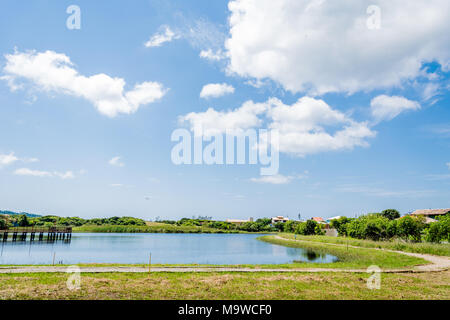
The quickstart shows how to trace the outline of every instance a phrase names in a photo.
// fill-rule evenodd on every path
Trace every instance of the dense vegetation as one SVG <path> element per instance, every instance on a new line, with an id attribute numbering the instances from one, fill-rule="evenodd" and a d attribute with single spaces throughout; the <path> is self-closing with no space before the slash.
<path id="1" fill-rule="evenodd" d="M 77 217 L 42 216 L 30 218 L 28 215 L 22 214 L 24 215 L 15 215 L 11 216 L 7 215 L 0 216 L 0 227 L 13 227 L 18 226 L 22 227 L 33 226 L 42 226 L 46 227 L 57 226 L 70 226 L 75 227 L 85 225 L 111 225 L 134 226 L 145 226 L 146 222 L 141 219 L 130 217 L 116 217 L 106 218 L 84 219 Z"/>
<path id="2" fill-rule="evenodd" d="M 259 219 L 253 222 L 251 221 L 241 224 L 237 224 L 221 221 L 213 221 L 210 217 L 184 218 L 178 221 L 166 220 L 158 221 L 154 223 L 150 223 L 138 218 L 128 217 L 118 217 L 104 218 L 84 219 L 77 217 L 44 216 L 40 217 L 30 218 L 25 215 L 19 216 L 0 216 L 0 228 L 19 226 L 42 226 L 46 227 L 59 226 L 71 226 L 75 228 L 74 231 L 85 232 L 129 232 L 152 233 L 225 233 L 248 232 L 275 232 L 282 229 L 281 223 L 271 227 L 271 219 Z"/>
<path id="3" fill-rule="evenodd" d="M 438 243 L 442 241 L 450 241 L 450 214 L 440 217 L 437 222 L 426 224 L 424 217 L 405 216 L 398 219 L 399 214 L 395 212 L 396 210 L 389 209 L 379 213 L 374 213 L 356 218 L 351 218 L 343 217 L 337 220 L 331 221 L 331 226 L 338 230 L 339 235 L 343 236 L 347 236 L 358 239 L 367 239 L 377 241 L 381 240 L 402 239 L 406 241 L 415 242 L 425 241 Z"/>

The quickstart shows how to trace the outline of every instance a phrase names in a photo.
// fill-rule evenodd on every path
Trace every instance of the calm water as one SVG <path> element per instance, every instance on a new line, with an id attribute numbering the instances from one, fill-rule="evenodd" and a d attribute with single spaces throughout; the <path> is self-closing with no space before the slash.
<path id="1" fill-rule="evenodd" d="M 322 263 L 332 262 L 337 260 L 333 255 L 321 255 L 302 249 L 284 247 L 263 242 L 255 239 L 261 235 L 242 234 L 111 234 L 88 233 L 84 234 L 73 234 L 70 244 L 61 241 L 54 243 L 27 242 L 23 243 L 17 242 L 0 243 L 1 249 L 0 264 L 51 264 L 55 253 L 55 263 L 71 264 L 82 263 L 148 263 L 150 251 L 152 255 L 152 263 L 173 264 L 187 264 L 191 263 L 204 264 L 278 264 L 299 261 Z"/>

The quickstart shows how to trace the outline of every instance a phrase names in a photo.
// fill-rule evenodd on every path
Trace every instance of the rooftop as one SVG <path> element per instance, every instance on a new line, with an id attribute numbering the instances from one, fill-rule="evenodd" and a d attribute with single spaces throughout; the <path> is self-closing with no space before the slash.
<path id="1" fill-rule="evenodd" d="M 412 213 L 412 215 L 423 215 L 427 216 L 434 215 L 444 215 L 448 213 L 450 213 L 450 209 L 420 209 L 422 210 L 417 210 Z"/>

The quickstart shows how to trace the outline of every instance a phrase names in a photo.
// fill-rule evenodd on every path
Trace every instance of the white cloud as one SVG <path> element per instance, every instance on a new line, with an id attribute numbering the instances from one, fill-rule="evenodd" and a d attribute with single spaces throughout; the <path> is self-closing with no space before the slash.
<path id="1" fill-rule="evenodd" d="M 330 151 L 350 150 L 356 147 L 368 147 L 367 139 L 375 137 L 376 133 L 371 130 L 367 122 L 357 122 L 341 112 L 333 109 L 324 101 L 308 97 L 303 97 L 292 105 L 286 105 L 277 99 L 268 100 L 271 105 L 268 115 L 273 121 L 269 127 L 279 131 L 279 151 L 300 156 Z"/>
<path id="2" fill-rule="evenodd" d="M 213 49 L 209 49 L 207 50 L 203 50 L 201 51 L 199 56 L 202 58 L 213 61 L 218 61 L 222 60 L 226 58 L 225 54 L 219 49 L 215 51 L 211 50 Z"/>
<path id="3" fill-rule="evenodd" d="M 204 86 L 203 87 L 201 91 L 200 96 L 202 98 L 215 98 L 220 97 L 227 94 L 231 94 L 234 93 L 235 89 L 234 87 L 225 83 L 220 84 L 216 83 L 218 84 L 208 84 Z"/>
<path id="4" fill-rule="evenodd" d="M 280 184 L 287 184 L 291 182 L 293 178 L 294 177 L 288 176 L 284 176 L 279 174 L 277 175 L 268 176 L 264 176 L 257 178 L 252 178 L 251 181 L 253 182 L 260 183 L 275 184 L 279 185 Z"/>
<path id="5" fill-rule="evenodd" d="M 122 167 L 126 166 L 125 165 L 121 160 L 121 157 L 119 156 L 117 156 L 115 157 L 110 160 L 109 159 L 109 164 L 113 166 Z"/>
<path id="6" fill-rule="evenodd" d="M 197 135 L 212 136 L 216 134 L 222 134 L 226 132 L 235 133 L 251 128 L 258 127 L 262 124 L 262 120 L 258 116 L 266 111 L 267 105 L 265 104 L 255 103 L 251 101 L 246 101 L 241 107 L 234 110 L 222 111 L 217 111 L 211 108 L 204 112 L 197 113 L 193 112 L 179 118 L 180 123 L 188 122 L 192 131 Z"/>
<path id="7" fill-rule="evenodd" d="M 60 178 L 65 180 L 66 179 L 71 179 L 75 178 L 75 176 L 73 172 L 72 171 L 68 171 L 64 173 L 56 172 L 54 172 L 54 175 Z"/>
<path id="8" fill-rule="evenodd" d="M 400 114 L 405 111 L 412 110 L 417 110 L 421 108 L 420 104 L 418 102 L 409 100 L 403 97 L 397 96 L 392 96 L 380 95 L 371 100 L 371 111 L 372 115 L 377 122 L 384 120 L 391 120 L 396 117 Z"/>
<path id="9" fill-rule="evenodd" d="M 322 94 L 328 92 L 345 92 L 349 93 L 398 86 L 421 75 L 421 67 L 424 62 L 437 61 L 447 70 L 450 63 L 450 43 L 447 38 L 450 30 L 450 22 L 448 15 L 450 4 L 449 0 L 416 0 L 412 6 L 401 0 L 349 0 L 344 3 L 335 1 L 313 0 L 235 0 L 229 2 L 228 6 L 231 13 L 229 19 L 230 35 L 225 44 L 229 61 L 228 70 L 241 76 L 259 79 L 269 78 L 283 85 L 285 89 L 295 92 L 308 92 L 312 94 Z M 367 21 L 370 16 L 367 12 L 368 6 L 375 4 L 381 8 L 381 28 L 373 31 L 367 27 Z"/>
<path id="10" fill-rule="evenodd" d="M 251 178 L 250 180 L 255 183 L 274 184 L 278 185 L 283 184 L 288 184 L 294 180 L 299 179 L 303 179 L 307 176 L 308 172 L 304 172 L 306 173 L 302 175 L 292 176 L 285 176 L 280 174 L 268 176 L 263 176 L 256 178 Z"/>
<path id="11" fill-rule="evenodd" d="M 159 47 L 163 44 L 179 38 L 181 37 L 171 30 L 169 26 L 163 26 L 162 28 L 163 30 L 153 35 L 145 44 L 146 47 Z"/>
<path id="12" fill-rule="evenodd" d="M 110 186 L 115 188 L 119 188 L 125 186 L 122 184 L 110 184 Z"/>
<path id="13" fill-rule="evenodd" d="M 64 180 L 68 179 L 72 179 L 76 177 L 75 176 L 72 171 L 62 172 L 50 172 L 46 171 L 34 170 L 26 168 L 21 168 L 14 171 L 15 176 L 16 175 L 24 176 L 43 177 L 58 177 Z"/>
<path id="14" fill-rule="evenodd" d="M 341 112 L 333 109 L 324 101 L 304 96 L 292 105 L 286 105 L 274 97 L 263 103 L 245 102 L 241 107 L 234 110 L 222 111 L 217 111 L 211 108 L 205 112 L 195 113 L 194 112 L 180 118 L 180 122 L 188 122 L 192 131 L 205 136 L 210 136 L 227 132 L 238 133 L 250 128 L 260 128 L 264 123 L 263 115 L 268 119 L 267 127 L 279 131 L 279 151 L 299 156 L 329 151 L 350 150 L 356 147 L 364 147 L 368 146 L 367 138 L 375 137 L 376 133 L 372 130 L 367 122 L 358 122 Z"/>
<path id="15" fill-rule="evenodd" d="M 15 153 L 12 153 L 8 154 L 3 154 L 5 155 L 0 154 L 0 167 L 3 166 L 9 165 L 19 160 L 14 154 Z"/>
<path id="16" fill-rule="evenodd" d="M 36 158 L 19 158 L 16 156 L 15 156 L 14 152 L 12 152 L 8 154 L 0 154 L 0 167 L 12 164 L 16 162 L 21 162 L 30 163 L 37 162 L 40 160 Z"/>
<path id="17" fill-rule="evenodd" d="M 336 191 L 346 193 L 353 193 L 362 194 L 366 196 L 382 197 L 391 198 L 412 198 L 427 197 L 437 192 L 434 190 L 388 190 L 374 186 L 370 186 L 355 184 L 347 184 L 336 187 Z"/>
<path id="18" fill-rule="evenodd" d="M 74 66 L 69 57 L 64 54 L 48 51 L 42 52 L 30 51 L 22 53 L 17 51 L 13 54 L 4 55 L 7 61 L 3 71 L 5 75 L 2 79 L 7 80 L 12 90 L 18 85 L 11 86 L 11 83 L 15 83 L 20 79 L 25 79 L 31 82 L 37 89 L 48 92 L 56 92 L 84 98 L 93 104 L 99 112 L 107 116 L 114 117 L 121 113 L 126 114 L 130 114 L 136 112 L 140 106 L 159 100 L 166 94 L 167 90 L 163 88 L 163 85 L 157 82 L 145 82 L 135 85 L 133 89 L 124 93 L 125 81 L 121 78 L 113 78 L 103 73 L 90 76 L 80 75 Z"/>

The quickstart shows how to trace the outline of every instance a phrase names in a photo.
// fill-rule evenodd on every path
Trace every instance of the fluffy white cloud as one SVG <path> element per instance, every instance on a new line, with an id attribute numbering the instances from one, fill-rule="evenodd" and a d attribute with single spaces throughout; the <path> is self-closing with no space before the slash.
<path id="1" fill-rule="evenodd" d="M 153 35 L 145 44 L 146 47 L 159 47 L 163 44 L 167 42 L 171 42 L 171 41 L 179 38 L 181 37 L 171 30 L 169 26 L 163 26 L 163 28 L 162 32 L 159 32 Z"/>
<path id="2" fill-rule="evenodd" d="M 357 122 L 341 112 L 333 109 L 324 101 L 308 97 L 303 97 L 292 105 L 286 105 L 277 99 L 271 99 L 267 102 L 271 105 L 267 116 L 274 121 L 269 125 L 269 129 L 279 130 L 279 151 L 294 154 L 298 156 L 303 156 L 327 151 L 350 150 L 357 146 L 362 147 L 368 146 L 367 138 L 372 138 L 377 134 L 370 129 L 368 122 Z"/>
<path id="3" fill-rule="evenodd" d="M 58 177 L 64 180 L 68 179 L 72 179 L 76 177 L 75 176 L 72 171 L 62 172 L 50 172 L 46 171 L 34 170 L 26 168 L 21 168 L 14 171 L 15 176 L 16 175 L 24 176 L 43 177 Z"/>
<path id="4" fill-rule="evenodd" d="M 276 184 L 278 185 L 283 184 L 287 184 L 291 182 L 291 181 L 296 178 L 292 176 L 284 176 L 280 174 L 276 175 L 266 176 L 262 176 L 258 178 L 252 178 L 251 181 L 257 183 Z"/>
<path id="5" fill-rule="evenodd" d="M 417 110 L 421 108 L 420 104 L 418 102 L 409 100 L 403 97 L 397 96 L 392 96 L 380 95 L 371 100 L 371 111 L 372 115 L 377 122 L 384 120 L 391 120 L 396 117 L 400 114 L 405 111 L 412 110 Z"/>
<path id="6" fill-rule="evenodd" d="M 109 164 L 113 166 L 122 167 L 126 165 L 121 161 L 121 157 L 120 156 L 116 156 L 118 157 L 115 157 L 110 160 L 109 159 Z"/>
<path id="7" fill-rule="evenodd" d="M 157 101 L 163 97 L 167 91 L 159 82 L 146 82 L 138 84 L 131 90 L 124 92 L 125 82 L 122 78 L 113 78 L 105 74 L 98 74 L 87 77 L 79 74 L 75 68 L 69 57 L 64 54 L 48 51 L 42 52 L 30 51 L 28 52 L 17 52 L 5 55 L 6 60 L 6 64 L 3 70 L 4 74 L 3 79 L 7 80 L 12 90 L 19 86 L 15 83 L 20 79 L 25 79 L 31 82 L 37 89 L 49 92 L 56 92 L 84 98 L 94 104 L 98 111 L 106 116 L 113 117 L 120 113 L 129 114 L 136 112 L 140 106 L 146 104 Z"/>
<path id="8" fill-rule="evenodd" d="M 209 97 L 215 98 L 220 97 L 227 94 L 231 94 L 234 93 L 235 89 L 234 87 L 225 83 L 221 83 L 223 84 L 208 84 L 204 86 L 203 87 L 201 91 L 200 96 L 202 98 L 211 98 Z"/>
<path id="9" fill-rule="evenodd" d="M 234 0 L 229 2 L 230 18 L 230 35 L 225 44 L 229 61 L 228 70 L 241 76 L 259 79 L 269 78 L 282 84 L 285 88 L 294 92 L 306 91 L 312 94 L 322 94 L 328 92 L 351 92 L 396 86 L 419 76 L 424 62 L 437 61 L 448 71 L 450 64 L 450 43 L 447 38 L 450 31 L 450 22 L 448 15 L 450 4 L 449 0 L 417 0 L 406 5 L 403 0 L 349 0 L 344 2 L 317 0 Z M 367 13 L 368 5 L 377 5 L 381 11 L 380 29 L 368 28 L 368 19 L 372 19 L 372 13 Z"/>
<path id="10" fill-rule="evenodd" d="M 243 130 L 251 128 L 258 127 L 262 124 L 262 120 L 258 116 L 266 111 L 268 105 L 259 103 L 255 103 L 251 101 L 247 101 L 239 108 L 233 110 L 223 111 L 217 111 L 211 108 L 204 112 L 197 113 L 193 112 L 179 118 L 180 123 L 188 122 L 192 131 L 197 135 L 212 136 L 216 134 L 222 134 L 227 132 L 236 134 Z"/>
<path id="11" fill-rule="evenodd" d="M 226 133 L 238 133 L 251 128 L 260 128 L 264 123 L 263 115 L 267 120 L 267 128 L 279 131 L 279 146 L 274 146 L 281 152 L 302 156 L 328 151 L 349 150 L 355 147 L 363 147 L 368 146 L 367 138 L 375 137 L 376 133 L 372 130 L 367 122 L 358 122 L 341 112 L 333 109 L 324 101 L 304 96 L 292 105 L 287 105 L 277 99 L 273 98 L 264 103 L 245 102 L 241 107 L 234 110 L 224 111 L 217 111 L 211 108 L 205 112 L 193 113 L 180 117 L 180 122 L 188 122 L 193 132 L 207 136 Z M 268 142 L 262 140 L 262 145 L 266 144 Z M 259 137 L 264 140 L 264 136 Z"/>

